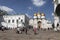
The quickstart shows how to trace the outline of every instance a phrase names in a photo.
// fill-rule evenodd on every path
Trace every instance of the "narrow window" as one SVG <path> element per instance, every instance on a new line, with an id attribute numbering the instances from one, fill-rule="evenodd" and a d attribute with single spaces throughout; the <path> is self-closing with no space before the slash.
<path id="1" fill-rule="evenodd" d="M 16 22 L 18 23 L 18 19 Z"/>
<path id="2" fill-rule="evenodd" d="M 8 20 L 8 23 L 10 23 L 10 20 Z"/>
<path id="3" fill-rule="evenodd" d="M 19 19 L 20 19 L 20 18 L 19 17 Z"/>
<path id="4" fill-rule="evenodd" d="M 14 23 L 14 20 L 12 20 L 12 23 Z"/>

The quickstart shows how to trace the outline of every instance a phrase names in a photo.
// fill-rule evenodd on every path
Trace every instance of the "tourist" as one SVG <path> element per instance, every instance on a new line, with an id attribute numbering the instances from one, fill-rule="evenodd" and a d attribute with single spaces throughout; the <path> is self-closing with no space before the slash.
<path id="1" fill-rule="evenodd" d="M 34 19 L 33 27 L 34 33 L 35 34 L 37 34 L 37 29 L 38 27 L 36 19 Z"/>
<path id="2" fill-rule="evenodd" d="M 6 28 L 2 26 L 1 30 L 4 31 L 4 28 Z"/>

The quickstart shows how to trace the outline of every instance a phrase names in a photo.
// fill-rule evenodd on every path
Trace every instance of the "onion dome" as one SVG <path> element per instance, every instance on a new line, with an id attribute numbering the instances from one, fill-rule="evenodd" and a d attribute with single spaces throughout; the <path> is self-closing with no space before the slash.
<path id="1" fill-rule="evenodd" d="M 41 15 L 42 20 L 43 19 L 45 18 L 45 14 L 43 12 Z"/>
<path id="2" fill-rule="evenodd" d="M 37 16 L 36 12 L 35 14 L 34 12 L 34 16 Z"/>
<path id="3" fill-rule="evenodd" d="M 43 14 L 42 12 L 41 16 L 45 16 L 44 12 Z"/>
<path id="4" fill-rule="evenodd" d="M 34 17 L 35 18 L 37 18 L 37 14 L 35 12 Z"/>
<path id="5" fill-rule="evenodd" d="M 38 11 L 37 16 L 39 19 L 41 16 L 41 15 Z"/>

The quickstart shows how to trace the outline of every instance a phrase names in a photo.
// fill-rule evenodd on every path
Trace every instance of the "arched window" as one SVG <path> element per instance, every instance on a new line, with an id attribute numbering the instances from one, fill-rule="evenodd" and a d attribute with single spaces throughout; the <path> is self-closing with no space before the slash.
<path id="1" fill-rule="evenodd" d="M 21 21 L 22 22 L 23 22 L 22 18 Z"/>
<path id="2" fill-rule="evenodd" d="M 40 21 L 38 21 L 38 24 L 42 22 Z"/>

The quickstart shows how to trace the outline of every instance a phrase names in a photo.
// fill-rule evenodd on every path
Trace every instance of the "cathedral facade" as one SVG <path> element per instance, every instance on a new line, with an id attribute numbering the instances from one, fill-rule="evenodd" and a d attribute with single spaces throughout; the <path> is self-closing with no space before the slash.
<path id="1" fill-rule="evenodd" d="M 34 13 L 33 19 L 30 20 L 30 24 L 32 24 L 33 28 L 36 27 L 36 28 L 45 29 L 52 28 L 51 23 L 51 21 L 48 21 L 46 18 L 44 13 L 41 13 L 37 12 L 39 13 Z"/>

